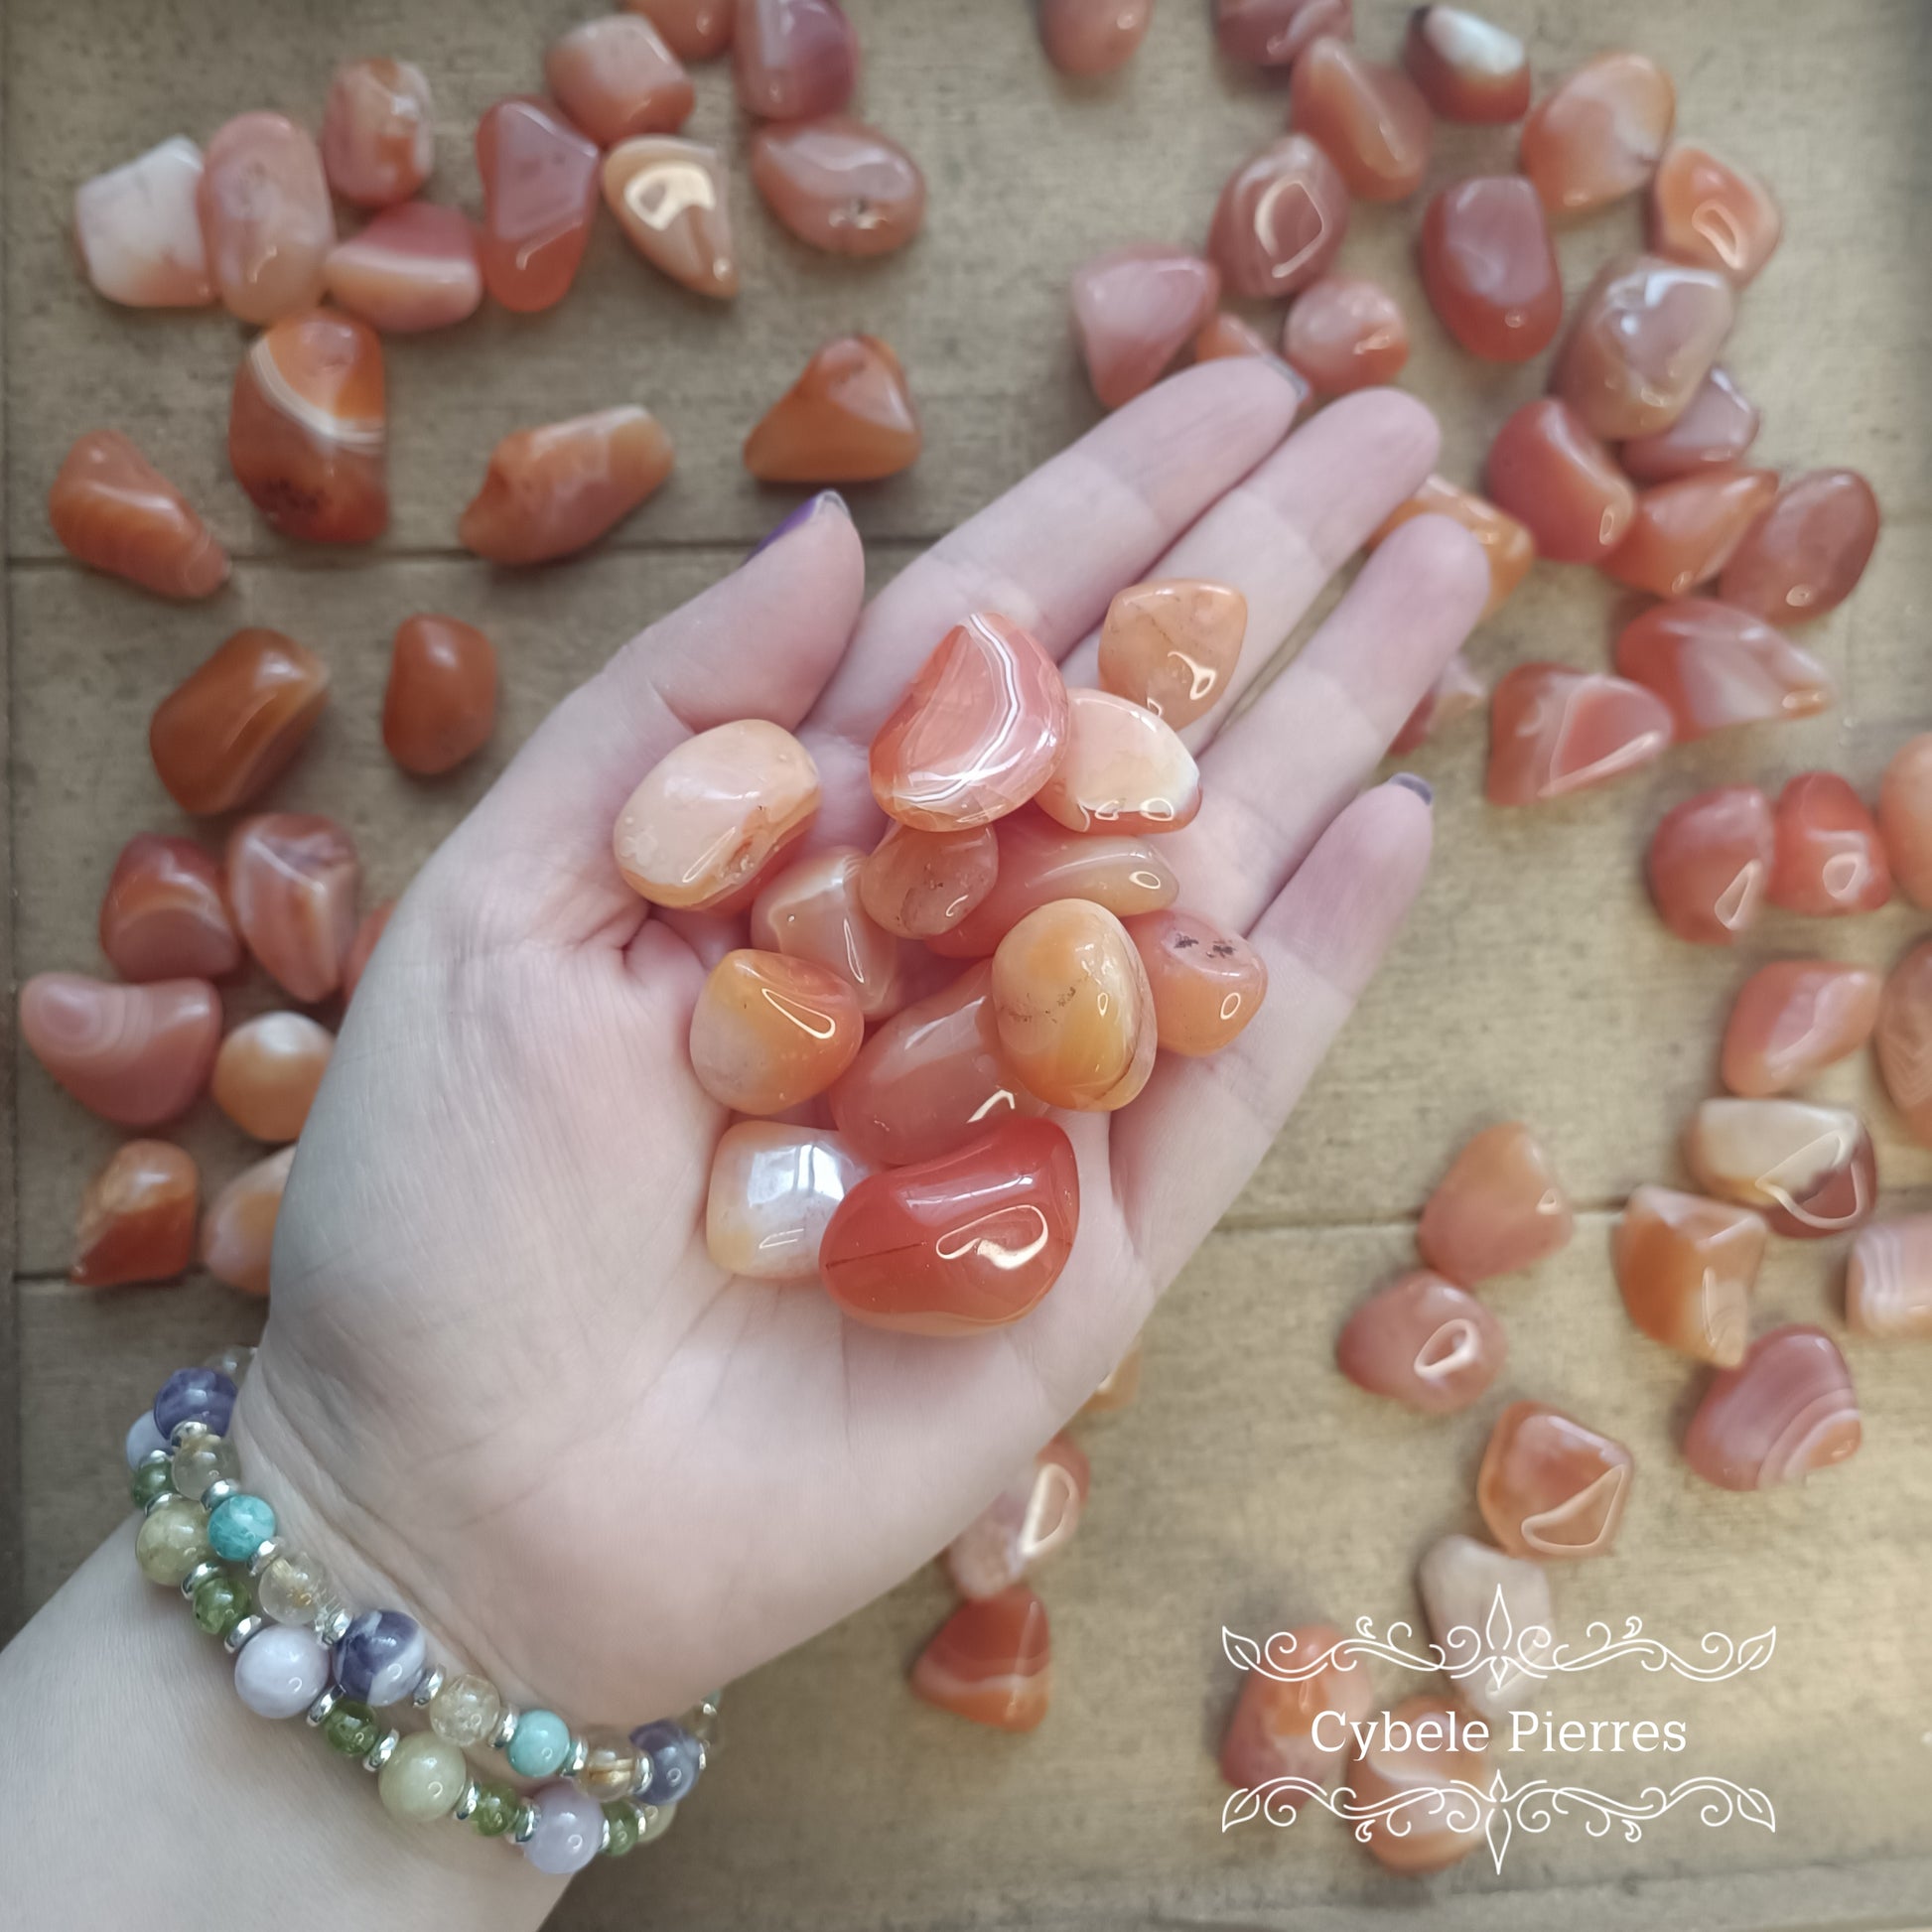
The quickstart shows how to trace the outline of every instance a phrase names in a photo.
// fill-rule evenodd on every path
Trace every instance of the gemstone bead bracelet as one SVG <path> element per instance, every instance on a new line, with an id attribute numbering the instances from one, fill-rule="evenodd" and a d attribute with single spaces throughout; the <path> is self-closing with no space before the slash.
<path id="1" fill-rule="evenodd" d="M 425 1634 L 415 1619 L 393 1609 L 351 1613 L 320 1561 L 280 1539 L 272 1505 L 240 1487 L 239 1457 L 227 1435 L 238 1388 L 254 1351 L 239 1347 L 171 1376 L 125 1441 L 133 1500 L 145 1512 L 136 1539 L 136 1560 L 148 1580 L 180 1588 L 202 1630 L 219 1637 L 234 1660 L 235 1691 L 250 1710 L 270 1719 L 304 1716 L 334 1749 L 375 1773 L 380 1801 L 396 1818 L 425 1822 L 452 1816 L 485 1838 L 507 1838 L 540 1871 L 567 1876 L 603 1855 L 617 1857 L 664 1833 L 705 1766 L 718 1711 L 716 1694 L 683 1720 L 578 1733 L 553 1711 L 517 1711 L 483 1675 L 447 1673 L 429 1663 Z M 505 1781 L 473 1777 L 466 1750 L 494 1748 L 518 1777 L 550 1780 L 526 1795 Z M 377 1714 L 404 1703 L 426 1718 L 428 1728 L 403 1732 Z"/>

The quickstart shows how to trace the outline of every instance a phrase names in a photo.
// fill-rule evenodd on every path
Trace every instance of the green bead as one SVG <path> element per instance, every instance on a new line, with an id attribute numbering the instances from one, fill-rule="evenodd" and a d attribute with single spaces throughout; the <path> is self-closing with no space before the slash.
<path id="1" fill-rule="evenodd" d="M 223 1574 L 207 1579 L 197 1587 L 193 1600 L 194 1617 L 199 1627 L 209 1635 L 223 1636 L 252 1609 L 252 1600 L 246 1582 L 235 1576 Z"/>
<path id="2" fill-rule="evenodd" d="M 615 1858 L 623 1856 L 632 1850 L 639 1840 L 640 1822 L 636 1810 L 626 1802 L 603 1806 L 603 1814 L 609 1824 L 609 1839 L 606 1855 Z"/>
<path id="3" fill-rule="evenodd" d="M 468 1821 L 478 1835 L 487 1838 L 502 1836 L 510 1830 L 515 1821 L 519 1800 L 517 1792 L 507 1784 L 495 1782 L 479 1782 L 475 1807 Z"/>
<path id="4" fill-rule="evenodd" d="M 337 1704 L 324 1721 L 323 1727 L 325 1738 L 331 1747 L 345 1756 L 359 1758 L 367 1755 L 381 1736 L 381 1729 L 371 1709 L 366 1703 L 354 1700 L 343 1700 Z"/>
<path id="5" fill-rule="evenodd" d="M 144 1509 L 157 1498 L 170 1492 L 173 1486 L 169 1462 L 157 1460 L 153 1462 L 144 1462 L 135 1468 L 130 1479 L 130 1491 L 135 1506 Z"/>

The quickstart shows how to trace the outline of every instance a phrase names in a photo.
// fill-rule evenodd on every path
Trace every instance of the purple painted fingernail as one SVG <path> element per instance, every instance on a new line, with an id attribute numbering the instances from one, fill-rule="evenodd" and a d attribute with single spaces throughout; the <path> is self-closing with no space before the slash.
<path id="1" fill-rule="evenodd" d="M 1300 402 L 1306 402 L 1311 393 L 1311 386 L 1305 377 L 1283 358 L 1270 355 L 1262 358 L 1282 376 L 1295 390 Z"/>
<path id="2" fill-rule="evenodd" d="M 1406 771 L 1392 775 L 1389 783 L 1411 790 L 1427 805 L 1433 805 L 1433 788 L 1422 776 Z"/>
<path id="3" fill-rule="evenodd" d="M 791 531 L 810 521 L 824 510 L 836 510 L 840 515 L 850 516 L 849 505 L 836 489 L 824 489 L 800 503 L 768 531 L 749 553 L 747 557 L 755 557 Z"/>

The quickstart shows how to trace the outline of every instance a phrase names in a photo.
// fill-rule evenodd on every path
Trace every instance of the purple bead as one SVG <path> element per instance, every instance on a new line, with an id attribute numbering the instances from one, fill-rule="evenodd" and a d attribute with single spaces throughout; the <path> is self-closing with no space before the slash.
<path id="1" fill-rule="evenodd" d="M 414 1619 L 396 1611 L 367 1611 L 353 1620 L 336 1647 L 335 1677 L 345 1694 L 378 1708 L 399 1702 L 410 1695 L 423 1675 L 427 1659 L 425 1635 Z"/>
<path id="2" fill-rule="evenodd" d="M 605 1820 L 599 1804 L 567 1782 L 555 1782 L 542 1786 L 530 1796 L 536 1811 L 536 1829 L 522 1848 L 527 1861 L 537 1869 L 554 1875 L 571 1875 L 591 1863 L 600 1853 Z"/>
<path id="3" fill-rule="evenodd" d="M 640 1802 L 667 1804 L 681 1801 L 696 1784 L 703 1766 L 703 1749 L 698 1739 L 674 1722 L 662 1720 L 642 1725 L 630 1733 L 630 1743 L 650 1762 L 650 1781 L 636 1794 Z"/>
<path id="4" fill-rule="evenodd" d="M 227 1436 L 237 1392 L 235 1383 L 217 1370 L 199 1366 L 178 1370 L 163 1384 L 152 1409 L 153 1420 L 163 1439 L 172 1439 L 174 1430 L 185 1422 L 201 1422 L 215 1435 Z"/>
<path id="5" fill-rule="evenodd" d="M 248 1709 L 268 1719 L 290 1719 L 308 1710 L 329 1683 L 329 1653 L 309 1629 L 272 1624 L 255 1633 L 235 1657 L 234 1678 L 237 1694 Z"/>

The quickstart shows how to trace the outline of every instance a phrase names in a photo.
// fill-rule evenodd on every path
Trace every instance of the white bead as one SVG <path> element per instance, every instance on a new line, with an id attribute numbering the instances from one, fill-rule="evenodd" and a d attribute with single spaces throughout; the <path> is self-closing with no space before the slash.
<path id="1" fill-rule="evenodd" d="M 156 1425 L 151 1409 L 142 1412 L 130 1427 L 125 1438 L 125 1457 L 128 1468 L 133 1469 L 149 1454 L 158 1449 L 165 1449 L 170 1447 Z"/>
<path id="2" fill-rule="evenodd" d="M 274 1719 L 288 1719 L 305 1713 L 330 1682 L 330 1655 L 308 1629 L 272 1624 L 250 1639 L 235 1659 L 235 1686 L 242 1703 L 259 1715 Z"/>

